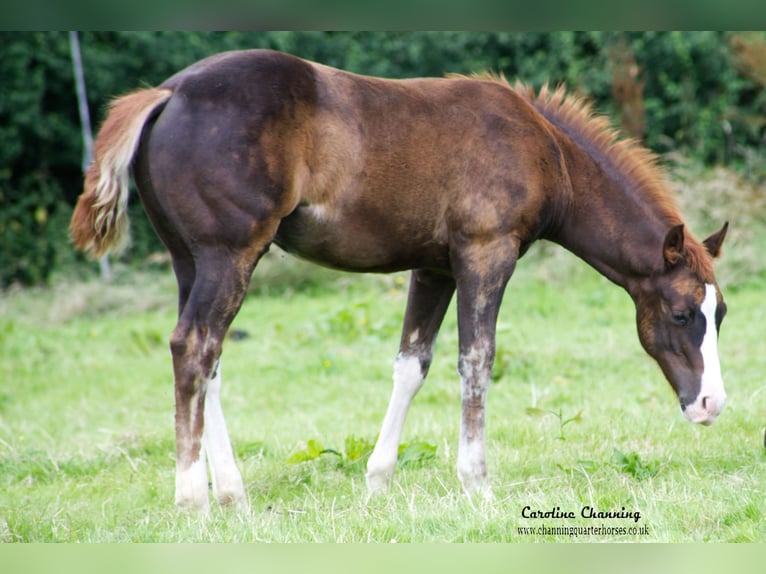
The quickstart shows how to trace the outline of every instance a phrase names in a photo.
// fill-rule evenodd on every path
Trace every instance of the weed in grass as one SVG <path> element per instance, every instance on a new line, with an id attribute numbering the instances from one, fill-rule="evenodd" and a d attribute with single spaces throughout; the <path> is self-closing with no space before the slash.
<path id="1" fill-rule="evenodd" d="M 398 458 L 399 464 L 402 468 L 413 467 L 420 467 L 436 458 L 437 446 L 422 441 L 420 442 L 413 442 L 400 444 L 398 452 Z"/>
<path id="2" fill-rule="evenodd" d="M 342 455 L 337 451 L 333 449 L 327 449 L 317 440 L 311 439 L 307 441 L 307 447 L 292 454 L 287 460 L 288 463 L 295 464 L 316 460 L 323 454 L 332 454 L 342 458 Z"/>
<path id="3" fill-rule="evenodd" d="M 365 465 L 374 447 L 374 442 L 364 438 L 358 438 L 353 435 L 345 437 L 345 457 L 348 464 L 354 464 Z"/>
<path id="4" fill-rule="evenodd" d="M 564 432 L 566 426 L 572 423 L 578 423 L 582 421 L 582 411 L 578 411 L 573 417 L 564 417 L 561 407 L 557 411 L 544 409 L 533 407 L 526 407 L 526 413 L 529 416 L 538 417 L 542 417 L 550 415 L 554 416 L 558 420 L 559 426 L 559 433 L 557 437 L 557 440 L 565 441 L 566 439 Z"/>
<path id="5" fill-rule="evenodd" d="M 373 450 L 375 442 L 364 438 L 358 438 L 352 435 L 345 438 L 345 448 L 344 452 L 331 448 L 325 448 L 321 442 L 315 439 L 307 440 L 306 448 L 295 452 L 287 459 L 287 463 L 296 464 L 318 460 L 324 455 L 331 455 L 335 463 L 335 468 L 349 473 L 358 471 L 363 472 L 367 461 Z M 437 447 L 424 441 L 413 441 L 400 444 L 398 451 L 398 463 L 401 468 L 417 468 L 435 459 Z"/>
<path id="6" fill-rule="evenodd" d="M 636 452 L 632 452 L 628 454 L 624 454 L 616 448 L 613 449 L 613 461 L 619 470 L 633 477 L 638 480 L 643 480 L 654 477 L 658 473 L 659 465 L 655 462 L 644 462 Z"/>

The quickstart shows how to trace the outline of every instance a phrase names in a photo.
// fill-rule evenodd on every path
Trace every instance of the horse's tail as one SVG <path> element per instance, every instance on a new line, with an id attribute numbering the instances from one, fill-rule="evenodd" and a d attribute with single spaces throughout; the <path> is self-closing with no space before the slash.
<path id="1" fill-rule="evenodd" d="M 153 88 L 139 90 L 114 100 L 95 141 L 94 159 L 86 173 L 83 193 L 79 198 L 70 225 L 71 238 L 75 247 L 88 253 L 91 257 L 96 258 L 110 252 L 120 252 L 127 244 L 129 235 L 127 211 L 129 184 L 129 170 L 139 142 L 144 125 L 153 112 L 171 98 L 172 90 Z"/>

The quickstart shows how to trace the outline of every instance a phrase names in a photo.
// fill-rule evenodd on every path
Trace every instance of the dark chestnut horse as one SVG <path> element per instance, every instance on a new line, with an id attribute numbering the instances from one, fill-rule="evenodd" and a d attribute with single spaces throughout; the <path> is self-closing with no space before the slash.
<path id="1" fill-rule="evenodd" d="M 496 320 L 503 293 L 517 262 L 535 239 L 549 239 L 570 250 L 628 292 L 636 304 L 638 333 L 644 349 L 656 359 L 677 394 L 686 417 L 697 423 L 711 424 L 724 406 L 725 396 L 717 352 L 717 332 L 726 309 L 713 272 L 712 257 L 718 255 L 727 227 L 700 243 L 685 228 L 653 156 L 634 142 L 623 140 L 582 99 L 544 88 L 539 92 L 492 77 L 389 80 L 356 75 L 272 51 L 228 52 L 199 61 L 155 88 L 140 90 L 115 100 L 98 136 L 95 156 L 70 226 L 75 245 L 96 257 L 118 247 L 125 237 L 129 169 L 151 222 L 170 253 L 179 288 L 179 320 L 170 340 L 175 378 L 177 462 L 176 504 L 208 510 L 207 452 L 215 497 L 223 504 L 246 505 L 246 494 L 233 455 L 219 400 L 221 342 L 241 304 L 254 266 L 272 242 L 292 253 L 321 264 L 348 271 L 379 272 L 413 269 L 390 402 L 366 472 L 370 492 L 385 488 L 392 476 L 406 413 L 429 368 L 434 341 L 453 292 L 457 292 L 462 413 L 457 464 L 458 475 L 466 492 L 489 494 L 484 445 L 485 405 L 494 357 Z"/>

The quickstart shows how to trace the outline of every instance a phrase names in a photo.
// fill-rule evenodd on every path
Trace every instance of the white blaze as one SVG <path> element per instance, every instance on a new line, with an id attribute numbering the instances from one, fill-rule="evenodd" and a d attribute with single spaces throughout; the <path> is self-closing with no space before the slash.
<path id="1" fill-rule="evenodd" d="M 700 349 L 703 360 L 703 372 L 701 378 L 700 392 L 695 402 L 687 407 L 684 412 L 691 421 L 710 425 L 723 408 L 726 398 L 721 372 L 720 363 L 717 346 L 716 309 L 718 304 L 716 287 L 712 284 L 706 284 L 706 293 L 700 309 L 706 320 L 706 331 Z"/>

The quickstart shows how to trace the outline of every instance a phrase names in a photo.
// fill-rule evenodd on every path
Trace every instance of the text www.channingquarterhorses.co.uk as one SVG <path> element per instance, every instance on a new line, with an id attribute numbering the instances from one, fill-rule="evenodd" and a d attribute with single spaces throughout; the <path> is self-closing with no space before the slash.
<path id="1" fill-rule="evenodd" d="M 648 525 L 640 523 L 642 517 L 640 511 L 628 510 L 624 507 L 619 510 L 602 511 L 587 505 L 580 508 L 579 512 L 564 510 L 557 506 L 553 509 L 539 510 L 527 505 L 522 508 L 520 515 L 523 520 L 544 520 L 542 523 L 526 525 L 517 527 L 517 534 L 521 536 L 552 536 L 585 537 L 601 537 L 646 536 L 650 534 Z M 569 520 L 587 519 L 591 524 L 566 524 Z"/>

